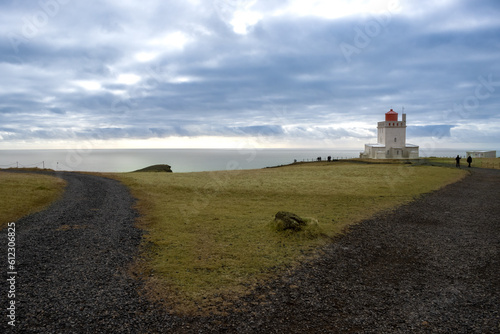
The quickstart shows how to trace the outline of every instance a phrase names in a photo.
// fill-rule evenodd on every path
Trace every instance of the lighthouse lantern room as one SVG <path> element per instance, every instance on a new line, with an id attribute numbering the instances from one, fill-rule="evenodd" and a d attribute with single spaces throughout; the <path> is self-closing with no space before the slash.
<path id="1" fill-rule="evenodd" d="M 377 133 L 377 144 L 366 144 L 364 152 L 360 153 L 360 158 L 385 159 L 413 159 L 419 157 L 419 149 L 418 145 L 406 144 L 406 114 L 402 113 L 402 120 L 398 121 L 398 113 L 392 109 L 385 114 L 385 121 L 378 122 Z"/>

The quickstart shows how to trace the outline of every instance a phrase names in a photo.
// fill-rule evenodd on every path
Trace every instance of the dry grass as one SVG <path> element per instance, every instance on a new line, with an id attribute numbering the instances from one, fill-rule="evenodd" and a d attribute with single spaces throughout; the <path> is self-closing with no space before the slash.
<path id="1" fill-rule="evenodd" d="M 430 192 L 464 177 L 465 171 L 434 167 L 414 167 L 407 165 L 377 165 L 336 163 L 310 163 L 271 169 L 189 173 L 132 173 L 115 175 L 131 188 L 134 195 L 139 199 L 138 206 L 142 214 L 141 226 L 148 231 L 145 255 L 149 259 L 136 270 L 149 274 L 150 294 L 158 300 L 164 298 L 179 312 L 210 311 L 217 302 L 245 292 L 257 281 L 268 277 L 312 254 L 315 249 L 343 231 L 346 226 L 367 218 L 378 212 L 406 203 L 422 193 Z M 290 211 L 313 222 L 310 228 L 298 233 L 280 233 L 271 227 L 274 216 L 280 210 Z"/>
<path id="2" fill-rule="evenodd" d="M 471 166 L 477 168 L 481 168 L 500 169 L 500 158 L 473 158 Z M 453 165 L 456 163 L 455 158 L 430 158 L 427 160 L 431 161 Z M 461 161 L 461 165 L 462 167 L 466 167 L 469 165 L 466 161 L 467 158 L 462 158 Z"/>
<path id="3" fill-rule="evenodd" d="M 35 174 L 28 174 L 0 172 L 0 227 L 3 228 L 10 222 L 15 221 L 24 216 L 39 211 L 43 209 L 59 197 L 63 193 L 66 182 L 58 178 L 50 176 Z"/>

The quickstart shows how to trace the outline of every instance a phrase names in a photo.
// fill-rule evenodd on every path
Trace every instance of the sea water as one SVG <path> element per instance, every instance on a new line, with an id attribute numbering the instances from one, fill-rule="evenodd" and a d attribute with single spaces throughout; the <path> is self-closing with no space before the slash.
<path id="1" fill-rule="evenodd" d="M 64 150 L 0 150 L 0 168 L 19 167 L 26 167 L 49 168 L 56 170 L 73 171 L 118 172 L 127 172 L 132 171 L 156 164 L 169 164 L 174 172 L 190 172 L 241 169 L 255 169 L 289 164 L 295 161 L 313 161 L 320 157 L 325 161 L 329 155 L 332 159 L 339 159 L 358 158 L 360 150 L 325 149 L 86 149 Z M 465 150 L 447 149 L 434 150 L 427 152 L 420 150 L 421 157 L 430 156 L 453 157 L 457 155 L 465 156 Z"/>

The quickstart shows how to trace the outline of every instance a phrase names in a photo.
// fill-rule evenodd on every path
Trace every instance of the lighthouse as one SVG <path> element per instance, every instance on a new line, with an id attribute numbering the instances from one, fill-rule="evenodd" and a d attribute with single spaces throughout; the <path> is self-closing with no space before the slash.
<path id="1" fill-rule="evenodd" d="M 416 145 L 406 143 L 406 114 L 402 113 L 402 119 L 398 120 L 398 113 L 391 109 L 385 115 L 385 121 L 378 122 L 377 131 L 377 144 L 365 144 L 365 151 L 360 154 L 360 158 L 383 159 L 411 159 L 419 157 L 419 147 Z"/>

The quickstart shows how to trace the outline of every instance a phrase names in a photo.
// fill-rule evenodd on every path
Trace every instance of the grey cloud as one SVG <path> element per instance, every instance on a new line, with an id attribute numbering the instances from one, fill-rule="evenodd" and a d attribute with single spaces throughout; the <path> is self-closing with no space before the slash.
<path id="1" fill-rule="evenodd" d="M 443 29 L 438 22 L 454 23 L 448 12 L 437 11 L 414 17 L 395 16 L 363 47 L 356 45 L 356 28 L 362 31 L 373 18 L 353 17 L 331 20 L 314 17 L 264 17 L 247 36 L 236 35 L 226 21 L 227 12 L 221 17 L 211 2 L 201 4 L 199 10 L 193 10 L 187 2 L 169 1 L 135 5 L 107 2 L 68 3 L 35 37 L 26 41 L 14 53 L 6 34 L 9 30 L 19 33 L 20 25 L 2 32 L 0 42 L 0 70 L 6 74 L 0 81 L 0 120 L 7 129 L 23 125 L 44 130 L 20 131 L 9 138 L 70 138 L 84 134 L 104 139 L 210 135 L 225 136 L 283 136 L 325 138 L 362 138 L 367 135 L 342 126 L 343 122 L 365 122 L 373 125 L 390 108 L 407 108 L 409 121 L 408 136 L 423 137 L 451 137 L 454 125 L 473 119 L 492 119 L 500 104 L 500 86 L 465 119 L 452 111 L 454 103 L 462 103 L 466 97 L 473 95 L 478 76 L 493 74 L 494 81 L 500 81 L 500 68 L 497 61 L 499 25 Z M 183 50 L 162 52 L 150 62 L 136 62 L 134 55 L 151 47 L 145 40 L 178 30 L 185 32 L 190 39 Z M 460 1 L 449 5 L 461 17 L 473 17 L 489 20 L 497 15 L 500 7 L 495 0 L 476 4 Z M 29 5 L 3 6 L 6 11 L 0 17 L 15 14 L 19 19 L 40 9 L 38 5 Z M 102 90 L 92 91 L 73 87 L 74 80 L 94 80 L 101 83 Z M 115 79 L 122 73 L 140 75 L 142 80 L 134 84 L 117 83 Z M 338 46 L 342 43 L 352 44 L 359 49 L 348 62 Z M 94 128 L 84 124 L 85 132 L 73 133 L 74 119 L 87 120 Z M 271 5 L 259 0 L 253 8 L 279 8 L 284 2 L 273 1 Z M 16 86 L 23 92 L 6 92 Z M 48 95 L 55 97 L 49 102 L 43 102 Z"/>
<path id="2" fill-rule="evenodd" d="M 436 137 L 440 139 L 444 137 L 451 137 L 451 130 L 456 126 L 452 125 L 430 125 L 426 126 L 407 126 L 407 137 Z"/>
<path id="3" fill-rule="evenodd" d="M 284 134 L 283 128 L 281 126 L 273 125 L 259 125 L 257 126 L 251 126 L 231 128 L 230 129 L 235 131 L 236 135 L 240 133 L 245 135 L 248 136 L 260 135 L 261 136 L 273 136 L 280 135 Z"/>

